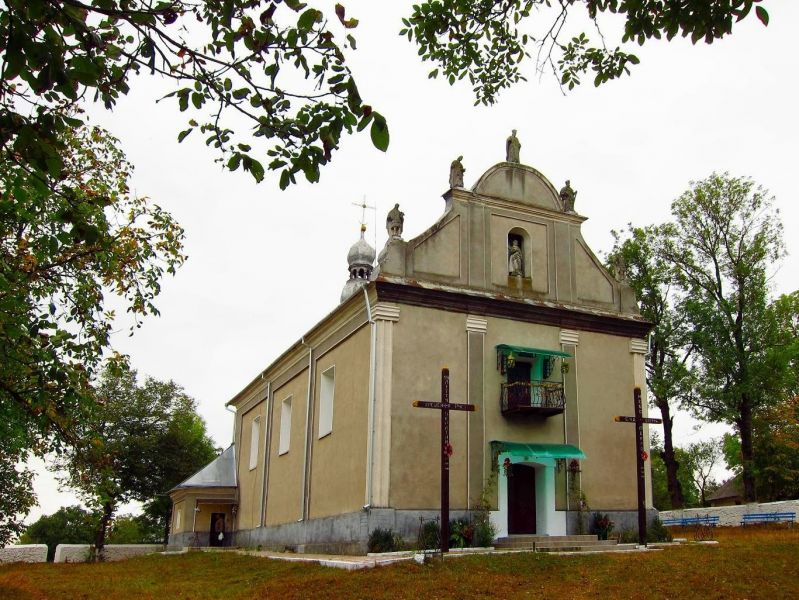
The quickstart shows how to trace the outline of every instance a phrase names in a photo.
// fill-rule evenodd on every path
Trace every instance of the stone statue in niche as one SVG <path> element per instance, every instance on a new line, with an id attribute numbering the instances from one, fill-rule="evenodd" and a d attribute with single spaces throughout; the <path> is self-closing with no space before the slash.
<path id="1" fill-rule="evenodd" d="M 508 253 L 508 271 L 510 276 L 514 276 L 523 277 L 524 275 L 522 247 L 520 247 L 519 240 L 515 238 L 511 238 Z"/>
<path id="2" fill-rule="evenodd" d="M 390 210 L 387 216 L 386 223 L 386 228 L 390 239 L 400 239 L 403 231 L 404 219 L 404 213 L 399 210 L 399 205 L 397 202 L 392 210 Z"/>
<path id="3" fill-rule="evenodd" d="M 516 136 L 517 131 L 515 128 L 506 141 L 506 162 L 515 163 L 520 163 L 520 149 L 521 145 L 520 142 Z"/>
<path id="4" fill-rule="evenodd" d="M 449 180 L 450 188 L 464 188 L 464 175 L 465 169 L 462 163 L 463 156 L 459 156 L 456 160 L 452 161 L 450 168 L 450 173 Z"/>
<path id="5" fill-rule="evenodd" d="M 560 190 L 559 194 L 564 208 L 564 212 L 571 213 L 575 213 L 574 206 L 577 192 L 573 190 L 570 184 L 570 180 L 566 180 L 565 186 Z"/>

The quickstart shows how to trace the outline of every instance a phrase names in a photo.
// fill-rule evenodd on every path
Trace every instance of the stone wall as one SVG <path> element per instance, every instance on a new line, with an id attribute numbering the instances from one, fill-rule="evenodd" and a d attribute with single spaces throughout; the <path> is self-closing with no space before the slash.
<path id="1" fill-rule="evenodd" d="M 115 561 L 122 560 L 133 557 L 163 551 L 164 546 L 156 544 L 119 544 L 117 545 L 106 545 L 104 549 L 104 560 L 109 561 Z M 85 562 L 88 558 L 91 546 L 87 544 L 59 544 L 56 549 L 54 562 Z"/>
<path id="2" fill-rule="evenodd" d="M 295 552 L 310 553 L 365 554 L 370 532 L 378 528 L 390 529 L 409 543 L 415 543 L 419 532 L 420 518 L 434 519 L 439 515 L 439 511 L 427 510 L 399 510 L 388 508 L 374 508 L 369 510 L 297 522 L 238 531 L 235 534 L 234 545 L 251 548 L 260 546 L 265 549 L 282 551 L 288 549 Z M 463 518 L 467 517 L 467 512 L 455 510 L 450 512 L 450 519 Z M 181 543 L 177 536 L 170 536 L 170 544 Z"/>
<path id="3" fill-rule="evenodd" d="M 755 503 L 740 505 L 717 507 L 697 508 L 678 510 L 660 511 L 660 519 L 691 517 L 708 515 L 713 516 L 719 516 L 719 526 L 739 526 L 743 515 L 753 513 L 799 512 L 799 499 L 766 503 Z"/>
<path id="4" fill-rule="evenodd" d="M 18 545 L 5 547 L 0 549 L 0 563 L 5 563 L 22 562 L 29 563 L 46 562 L 47 558 L 47 544 L 29 544 L 27 545 Z"/>

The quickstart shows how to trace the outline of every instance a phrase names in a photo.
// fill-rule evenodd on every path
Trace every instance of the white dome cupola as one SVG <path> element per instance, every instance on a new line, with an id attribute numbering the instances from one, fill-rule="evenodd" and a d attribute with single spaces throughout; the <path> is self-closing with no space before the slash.
<path id="1" fill-rule="evenodd" d="M 349 278 L 342 291 L 341 298 L 341 302 L 345 301 L 368 282 L 371 276 L 376 255 L 375 249 L 366 241 L 364 236 L 366 229 L 366 225 L 361 225 L 361 234 L 360 238 L 350 249 L 347 255 L 348 266 L 349 270 Z"/>

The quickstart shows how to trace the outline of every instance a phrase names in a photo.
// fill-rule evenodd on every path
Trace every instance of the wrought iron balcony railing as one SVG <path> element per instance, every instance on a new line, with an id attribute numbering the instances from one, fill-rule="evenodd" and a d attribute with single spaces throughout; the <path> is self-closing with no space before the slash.
<path id="1" fill-rule="evenodd" d="M 562 382 L 537 381 L 523 382 L 501 383 L 501 407 L 503 414 L 534 414 L 546 416 L 562 413 L 565 408 L 565 396 Z"/>

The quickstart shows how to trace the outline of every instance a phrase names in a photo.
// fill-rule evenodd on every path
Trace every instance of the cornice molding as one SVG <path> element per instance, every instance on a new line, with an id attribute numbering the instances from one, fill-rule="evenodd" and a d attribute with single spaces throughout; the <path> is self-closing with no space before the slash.
<path id="1" fill-rule="evenodd" d="M 379 280 L 375 282 L 378 298 L 382 301 L 426 307 L 474 315 L 491 316 L 560 327 L 564 329 L 612 334 L 635 338 L 647 337 L 652 325 L 646 321 L 580 311 L 561 306 L 540 305 L 520 302 L 509 299 L 480 296 L 461 292 L 424 288 L 418 285 L 410 285 Z"/>

